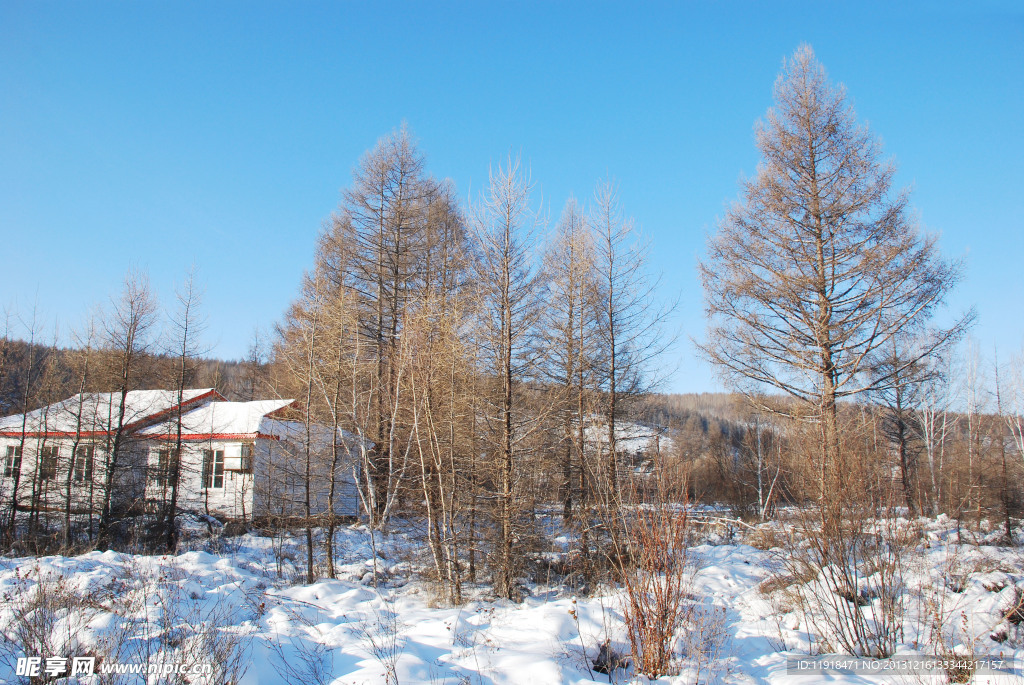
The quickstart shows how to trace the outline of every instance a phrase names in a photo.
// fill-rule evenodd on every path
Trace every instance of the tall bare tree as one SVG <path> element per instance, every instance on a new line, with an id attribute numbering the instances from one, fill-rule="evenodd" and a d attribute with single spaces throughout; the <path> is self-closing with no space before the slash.
<path id="1" fill-rule="evenodd" d="M 554 240 L 545 254 L 545 298 L 548 304 L 544 311 L 542 323 L 545 341 L 546 374 L 558 394 L 556 405 L 558 418 L 555 445 L 559 453 L 560 473 L 559 491 L 564 518 L 568 523 L 573 521 L 574 490 L 581 501 L 586 496 L 588 468 L 586 464 L 585 433 L 594 380 L 594 363 L 599 313 L 596 292 L 594 236 L 588 226 L 583 209 L 574 198 L 569 198 L 558 224 Z M 574 467 L 579 469 L 574 480 Z"/>
<path id="2" fill-rule="evenodd" d="M 611 534 L 617 534 L 620 497 L 617 421 L 628 400 L 644 393 L 654 382 L 652 363 L 673 341 L 672 336 L 666 336 L 661 327 L 673 306 L 659 308 L 655 295 L 658 283 L 648 273 L 648 246 L 637 234 L 634 221 L 623 214 L 614 182 L 607 180 L 598 185 L 591 219 L 594 241 L 599 340 L 602 348 L 598 360 L 598 383 L 603 399 L 601 411 L 607 443 L 599 473 L 603 503 L 610 516 Z"/>
<path id="3" fill-rule="evenodd" d="M 20 492 L 25 461 L 28 434 L 27 429 L 27 413 L 36 404 L 40 382 L 49 364 L 47 357 L 35 344 L 43 329 L 38 317 L 38 309 L 34 306 L 29 320 L 23 323 L 28 337 L 27 354 L 22 371 L 23 379 L 20 396 L 18 400 L 22 416 L 20 440 L 18 446 L 10 448 L 4 464 L 4 474 L 12 479 L 8 517 L 4 524 L 4 542 L 9 546 L 17 536 L 17 517 L 20 506 Z"/>
<path id="4" fill-rule="evenodd" d="M 109 543 L 109 530 L 112 519 L 112 500 L 116 480 L 125 466 L 129 444 L 125 429 L 131 417 L 127 415 L 127 395 L 135 387 L 141 364 L 150 348 L 158 314 L 158 304 L 150 289 L 148 277 L 140 271 L 130 270 L 126 276 L 121 293 L 113 302 L 102 323 L 105 350 L 111 367 L 114 392 L 110 423 L 107 429 L 108 436 L 102 473 L 100 517 L 98 527 L 98 541 L 101 546 Z"/>
<path id="5" fill-rule="evenodd" d="M 367 436 L 374 442 L 367 477 L 375 482 L 370 492 L 382 493 L 387 489 L 388 465 L 394 459 L 390 453 L 395 437 L 393 422 L 398 391 L 398 367 L 394 362 L 406 307 L 417 281 L 430 193 L 433 184 L 424 178 L 424 160 L 407 128 L 403 128 L 381 139 L 373 150 L 366 154 L 353 173 L 353 186 L 344 192 L 341 211 L 335 219 L 333 230 L 347 234 L 355 247 L 348 280 L 361 295 L 361 329 L 367 341 L 363 352 L 373 356 L 373 375 L 369 390 L 374 421 Z M 376 498 L 371 504 L 375 509 L 371 524 L 384 523 L 385 498 Z"/>
<path id="6" fill-rule="evenodd" d="M 72 524 L 74 473 L 84 435 L 89 430 L 93 417 L 89 413 L 89 408 L 95 405 L 87 400 L 87 392 L 92 389 L 95 362 L 94 357 L 98 333 L 95 312 L 86 321 L 82 329 L 74 335 L 79 350 L 73 355 L 71 365 L 77 381 L 78 397 L 71 402 L 68 408 L 75 426 L 64 478 L 64 547 L 69 549 L 74 540 Z"/>
<path id="7" fill-rule="evenodd" d="M 188 273 L 184 282 L 175 292 L 176 309 L 170 318 L 166 353 L 174 358 L 173 375 L 173 388 L 176 394 L 176 403 L 174 421 L 174 443 L 170 449 L 165 467 L 166 472 L 160 475 L 170 492 L 162 512 L 164 531 L 164 543 L 168 553 L 173 553 L 177 545 L 176 522 L 178 504 L 179 484 L 181 478 L 183 445 L 182 436 L 183 431 L 182 420 L 184 412 L 184 393 L 194 372 L 193 362 L 204 350 L 200 340 L 205 324 L 200 312 L 202 294 L 196 282 L 196 270 L 194 265 Z"/>
<path id="8" fill-rule="evenodd" d="M 521 169 L 519 160 L 510 158 L 507 163 L 490 172 L 489 188 L 472 215 L 472 225 L 481 250 L 480 287 L 484 331 L 481 340 L 487 367 L 485 371 L 494 386 L 485 415 L 488 425 L 487 438 L 496 469 L 495 518 L 498 531 L 494 554 L 494 591 L 499 597 L 515 598 L 519 560 L 515 544 L 519 514 L 518 471 L 521 444 L 534 426 L 524 410 L 524 381 L 534 373 L 535 355 L 532 338 L 538 316 L 537 297 L 538 276 L 532 253 L 534 230 L 539 219 L 530 202 L 531 181 Z"/>
<path id="9" fill-rule="evenodd" d="M 810 47 L 803 45 L 785 63 L 774 89 L 775 104 L 755 130 L 762 161 L 755 176 L 742 184 L 742 198 L 731 207 L 708 242 L 707 255 L 699 266 L 710 323 L 707 340 L 698 347 L 732 385 L 748 393 L 764 389 L 797 398 L 801 409 L 811 408 L 820 428 L 818 500 L 825 506 L 830 492 L 842 491 L 844 475 L 837 401 L 892 382 L 893 376 L 916 360 L 907 359 L 888 374 L 867 374 L 897 334 L 928 319 L 960 277 L 960 264 L 940 257 L 935 236 L 921 235 L 909 212 L 907 192 L 893 192 L 894 165 L 882 159 L 880 142 L 858 121 L 842 87 L 832 86 Z M 971 321 L 970 313 L 934 339 L 934 346 L 960 331 Z M 933 348 L 919 349 L 917 359 L 930 353 Z"/>

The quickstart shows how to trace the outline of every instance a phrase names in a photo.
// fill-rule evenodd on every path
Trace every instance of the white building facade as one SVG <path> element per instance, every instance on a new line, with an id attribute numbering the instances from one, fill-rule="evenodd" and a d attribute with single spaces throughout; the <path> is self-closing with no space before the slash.
<path id="1" fill-rule="evenodd" d="M 0 509 L 38 512 L 99 513 L 109 486 L 112 509 L 123 512 L 155 511 L 169 504 L 177 475 L 177 510 L 208 514 L 219 518 L 248 520 L 271 516 L 300 517 L 306 515 L 307 488 L 311 515 L 326 513 L 333 480 L 335 514 L 354 517 L 359 511 L 356 481 L 363 442 L 340 430 L 333 440 L 331 429 L 288 419 L 291 400 L 228 402 L 212 388 L 187 390 L 181 393 L 163 390 L 131 391 L 125 396 L 123 416 L 119 393 L 85 393 L 23 415 L 0 418 Z"/>

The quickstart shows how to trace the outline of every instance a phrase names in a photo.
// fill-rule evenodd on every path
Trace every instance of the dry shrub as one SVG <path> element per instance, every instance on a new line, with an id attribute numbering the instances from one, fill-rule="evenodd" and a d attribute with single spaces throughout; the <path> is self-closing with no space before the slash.
<path id="1" fill-rule="evenodd" d="M 921 624 L 918 631 L 921 641 L 920 645 L 913 645 L 926 648 L 937 658 L 944 662 L 946 681 L 952 683 L 966 683 L 972 681 L 974 656 L 986 653 L 985 636 L 987 632 L 974 624 L 970 617 L 974 614 L 966 607 L 964 597 L 960 596 L 959 579 L 963 572 L 963 565 L 955 546 L 949 551 L 939 575 L 942 581 L 937 584 L 926 582 L 916 589 L 916 603 L 920 608 Z M 955 586 L 951 588 L 950 578 L 954 580 Z"/>
<path id="2" fill-rule="evenodd" d="M 253 617 L 248 606 L 237 607 L 221 595 L 212 601 L 185 592 L 175 573 L 156 575 L 130 561 L 119 566 L 117 577 L 97 587 L 81 589 L 65 575 L 33 568 L 15 576 L 14 587 L 3 596 L 0 614 L 0 663 L 10 667 L 12 674 L 18 656 L 94 656 L 97 666 L 105 661 L 122 664 L 161 663 L 210 664 L 211 674 L 169 674 L 160 679 L 164 685 L 234 685 L 248 669 L 252 632 L 249 627 L 229 628 Z M 105 684 L 138 683 L 141 676 L 109 674 L 100 679 Z M 257 593 L 246 594 L 244 602 L 256 603 Z"/>
<path id="3" fill-rule="evenodd" d="M 679 666 L 679 642 L 686 630 L 693 630 L 699 617 L 696 613 L 693 591 L 693 578 L 698 566 L 687 550 L 692 538 L 688 502 L 669 504 L 666 487 L 658 480 L 654 504 L 640 504 L 630 509 L 621 528 L 625 535 L 625 550 L 616 548 L 614 562 L 625 589 L 622 605 L 624 621 L 632 651 L 634 670 L 651 678 L 677 673 Z"/>
<path id="4" fill-rule="evenodd" d="M 382 606 L 374 609 L 359 626 L 357 632 L 365 647 L 384 670 L 385 685 L 398 685 L 397 664 L 405 649 L 405 640 L 402 634 L 405 628 L 393 600 L 378 593 Z"/>
<path id="5" fill-rule="evenodd" d="M 687 541 L 689 524 L 687 510 L 679 511 L 663 503 L 652 506 L 637 507 L 632 524 L 626 527 L 632 562 L 622 561 L 621 573 L 625 591 L 623 614 L 632 650 L 635 670 L 652 678 L 672 673 L 676 667 L 676 645 L 682 628 L 688 617 L 694 568 L 688 557 Z"/>
<path id="6" fill-rule="evenodd" d="M 22 572 L 16 569 L 13 587 L 1 597 L 3 609 L 0 613 L 0 663 L 6 665 L 13 676 L 18 656 L 68 656 L 74 651 L 76 656 L 97 656 L 83 649 L 74 649 L 78 644 L 79 634 L 97 617 L 106 610 L 88 594 L 79 591 L 61 574 L 41 571 L 37 566 Z"/>
<path id="7" fill-rule="evenodd" d="M 269 646 L 274 655 L 270 663 L 280 676 L 290 683 L 303 683 L 307 685 L 326 685 L 334 680 L 334 665 L 332 649 L 322 642 L 324 635 L 321 626 L 323 618 L 318 608 L 314 619 L 308 618 L 302 610 L 283 606 L 282 610 L 287 617 L 287 626 L 300 635 L 283 636 L 275 630 L 274 636 L 269 642 Z"/>
<path id="8" fill-rule="evenodd" d="M 1021 572 L 1021 568 L 1012 560 L 1008 560 L 994 555 L 985 554 L 972 560 L 969 565 L 970 572 L 975 573 L 1012 574 Z"/>
<path id="9" fill-rule="evenodd" d="M 799 597 L 798 607 L 807 625 L 812 627 L 819 640 L 819 651 L 841 650 L 849 654 L 882 658 L 892 654 L 902 639 L 906 589 L 904 579 L 905 558 L 916 544 L 916 536 L 901 529 L 899 521 L 888 512 L 847 506 L 844 516 L 824 527 L 808 513 L 802 525 L 803 535 L 790 541 L 788 553 L 783 559 L 788 575 L 797 577 L 812 576 L 795 594 Z"/>
<path id="10" fill-rule="evenodd" d="M 727 612 L 723 607 L 694 607 L 688 614 L 681 643 L 681 649 L 685 670 L 695 684 L 716 682 L 725 664 L 724 658 L 729 636 L 727 621 Z"/>

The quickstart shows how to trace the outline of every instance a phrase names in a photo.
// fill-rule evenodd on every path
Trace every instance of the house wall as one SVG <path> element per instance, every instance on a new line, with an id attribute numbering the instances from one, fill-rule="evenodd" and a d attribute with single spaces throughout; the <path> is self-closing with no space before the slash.
<path id="1" fill-rule="evenodd" d="M 239 441 L 184 442 L 178 493 L 178 510 L 206 513 L 222 518 L 245 518 L 271 516 L 305 516 L 305 461 L 302 449 L 286 441 L 258 439 L 253 442 Z M 351 458 L 346 450 L 335 480 L 335 513 L 341 516 L 353 516 L 359 514 L 359 505 L 351 469 Z M 327 511 L 330 457 L 326 455 L 313 455 L 311 509 L 314 515 Z M 150 474 L 145 487 L 146 500 L 152 507 L 169 500 L 171 488 L 153 479 L 152 475 L 158 473 L 158 450 L 166 448 L 166 443 L 150 440 L 147 445 Z M 203 463 L 205 450 L 223 451 L 225 464 L 222 487 L 203 487 Z M 251 472 L 240 471 L 243 444 L 253 444 Z"/>
<path id="2" fill-rule="evenodd" d="M 254 463 L 254 511 L 256 516 L 274 516 L 297 517 L 305 516 L 306 453 L 302 445 L 288 440 L 258 440 Z M 335 477 L 334 511 L 338 516 L 358 516 L 360 508 L 352 467 L 355 462 L 348 446 L 341 445 L 341 453 Z M 312 451 L 309 456 L 311 492 L 310 497 L 310 508 L 313 515 L 320 515 L 328 510 L 331 468 L 333 456 L 329 448 Z"/>
<path id="3" fill-rule="evenodd" d="M 219 441 L 184 444 L 178 499 L 178 508 L 227 518 L 248 518 L 254 516 L 305 516 L 305 455 L 302 447 L 286 441 L 260 439 L 255 441 L 251 472 L 240 471 L 243 441 Z M 23 448 L 18 491 L 19 507 L 28 508 L 35 497 L 39 509 L 63 513 L 67 496 L 68 476 L 72 474 L 71 505 L 73 513 L 99 513 L 102 506 L 107 457 L 105 439 L 82 439 L 77 446 L 93 445 L 92 478 L 80 481 L 74 478 L 72 454 L 74 438 L 26 438 Z M 169 499 L 170 488 L 156 480 L 158 452 L 166 443 L 151 440 L 133 441 L 124 444 L 112 491 L 112 506 L 116 509 L 141 509 L 145 504 L 151 508 Z M 344 447 L 335 481 L 335 513 L 341 516 L 358 516 L 359 502 L 352 472 L 353 457 Z M 327 510 L 331 456 L 329 452 L 311 455 L 311 510 L 315 516 Z M 225 464 L 222 487 L 204 488 L 202 471 L 204 450 L 224 451 Z M 7 448 L 21 446 L 21 438 L 0 437 L 0 503 L 10 503 L 15 478 L 4 476 Z M 38 479 L 41 449 L 55 447 L 57 451 L 56 475 L 51 479 Z"/>
<path id="4" fill-rule="evenodd" d="M 183 442 L 177 502 L 179 510 L 203 513 L 225 518 L 242 518 L 251 516 L 253 499 L 252 474 L 238 471 L 243 442 L 238 441 Z M 170 500 L 170 485 L 160 483 L 153 477 L 158 474 L 158 451 L 170 447 L 167 443 L 147 440 L 149 472 L 146 485 L 146 502 L 152 506 Z M 221 479 L 213 483 L 214 487 L 206 487 L 203 476 L 204 453 L 208 450 L 212 452 L 223 452 L 225 465 Z"/>
<path id="5" fill-rule="evenodd" d="M 23 446 L 18 491 L 18 507 L 27 508 L 35 497 L 38 507 L 44 510 L 63 511 L 67 500 L 68 477 L 72 474 L 71 493 L 72 513 L 99 512 L 102 506 L 107 460 L 106 439 L 83 439 L 78 442 L 78 448 L 93 446 L 91 478 L 75 479 L 72 454 L 75 443 L 74 437 L 27 437 L 22 445 L 22 438 L 2 436 L 0 440 L 0 500 L 6 505 L 11 499 L 15 478 L 6 474 L 8 448 Z M 125 509 L 141 505 L 145 470 L 145 456 L 137 443 L 129 442 L 123 445 L 111 492 L 112 508 Z M 53 478 L 40 478 L 40 451 L 57 447 L 56 473 Z"/>

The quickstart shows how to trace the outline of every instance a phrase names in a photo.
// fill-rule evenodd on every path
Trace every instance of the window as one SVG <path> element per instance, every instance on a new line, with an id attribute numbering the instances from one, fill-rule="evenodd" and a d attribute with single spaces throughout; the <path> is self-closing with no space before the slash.
<path id="1" fill-rule="evenodd" d="M 155 469 L 151 471 L 150 478 L 158 485 L 162 487 L 173 486 L 177 484 L 178 468 L 178 455 L 177 450 L 169 448 L 162 448 L 155 451 L 157 456 Z"/>
<path id="2" fill-rule="evenodd" d="M 8 446 L 4 463 L 4 472 L 3 474 L 5 478 L 12 478 L 20 473 L 22 456 L 22 446 Z"/>
<path id="3" fill-rule="evenodd" d="M 73 473 L 72 472 L 73 481 L 80 484 L 91 483 L 93 475 L 94 445 L 79 445 L 76 451 Z"/>
<path id="4" fill-rule="evenodd" d="M 254 450 L 253 444 L 249 443 L 243 443 L 241 447 L 239 471 L 247 473 L 252 473 L 252 466 Z"/>
<path id="5" fill-rule="evenodd" d="M 40 455 L 39 476 L 40 480 L 56 480 L 59 449 L 59 445 L 51 445 L 45 446 L 40 450 Z"/>
<path id="6" fill-rule="evenodd" d="M 203 450 L 203 489 L 224 488 L 224 450 Z"/>

